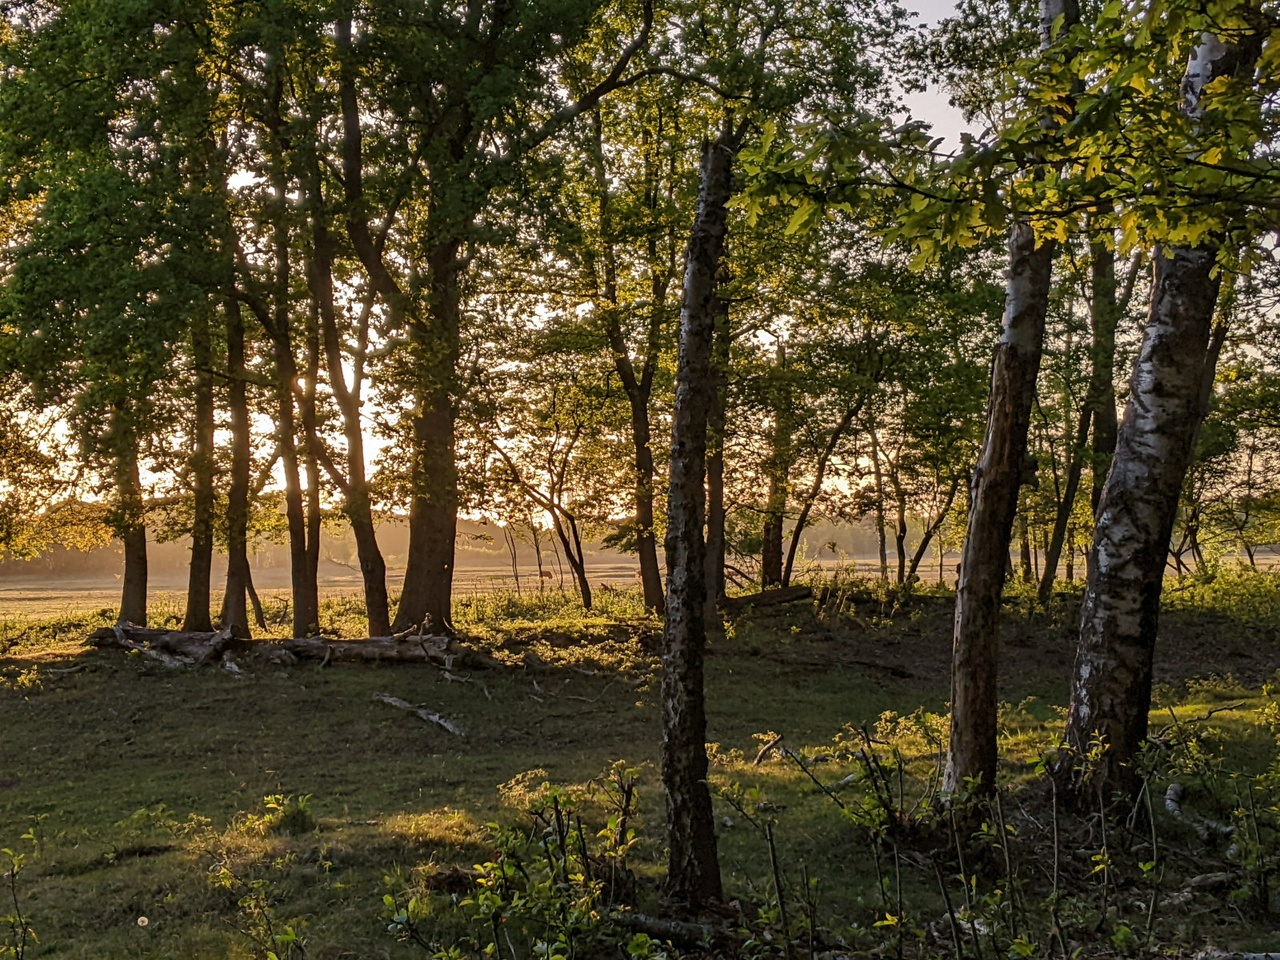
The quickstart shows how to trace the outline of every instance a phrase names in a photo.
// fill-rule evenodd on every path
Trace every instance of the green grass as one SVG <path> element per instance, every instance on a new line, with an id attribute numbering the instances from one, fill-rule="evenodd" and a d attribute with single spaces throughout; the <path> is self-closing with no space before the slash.
<path id="1" fill-rule="evenodd" d="M 253 957 L 265 929 L 304 920 L 308 958 L 424 956 L 389 936 L 381 898 L 437 869 L 465 868 L 494 856 L 490 823 L 521 824 L 521 792 L 546 780 L 582 792 L 620 758 L 639 770 L 638 842 L 630 862 L 642 879 L 642 902 L 654 907 L 663 856 L 663 806 L 657 770 L 661 737 L 655 653 L 659 628 L 630 593 L 618 593 L 585 618 L 562 595 L 472 597 L 459 606 L 458 627 L 511 666 L 451 680 L 434 667 L 374 665 L 248 669 L 240 679 L 218 670 L 171 670 L 139 657 L 85 648 L 82 641 L 109 613 L 6 617 L 0 629 L 0 846 L 29 853 L 17 890 L 40 940 L 27 957 Z M 787 888 L 817 879 L 821 922 L 866 946 L 892 932 L 873 926 L 886 912 L 876 872 L 900 872 L 911 915 L 922 925 L 943 910 L 931 862 L 954 872 L 935 828 L 895 840 L 896 859 L 857 820 L 867 805 L 864 723 L 896 791 L 898 761 L 909 808 L 931 783 L 945 704 L 949 613 L 945 601 L 903 602 L 888 597 L 865 606 L 801 606 L 746 615 L 710 650 L 706 672 L 715 789 L 753 791 L 746 812 L 771 821 Z M 1158 773 L 1187 780 L 1189 800 L 1215 815 L 1237 803 L 1230 774 L 1265 771 L 1277 753 L 1268 692 L 1220 678 L 1160 689 L 1152 727 L 1178 722 Z M 1008 780 L 1032 785 L 1007 801 L 1044 820 L 1034 801 L 1035 764 L 1060 728 L 1065 678 L 1045 667 L 1044 648 L 1008 650 L 1027 665 L 1009 670 L 1001 725 Z M 768 845 L 749 819 L 722 800 L 717 803 L 722 866 L 729 891 L 750 912 L 775 898 Z M 762 739 L 777 732 L 827 786 L 855 774 L 862 782 L 836 793 L 853 812 L 842 812 L 792 760 L 774 755 L 754 764 Z M 376 691 L 426 705 L 462 726 L 463 739 L 373 700 Z M 359 610 L 351 600 L 326 600 L 325 629 L 337 635 L 359 635 Z M 1018 820 L 1026 832 L 1027 890 L 1043 893 L 1029 821 Z M 305 814 L 279 828 L 281 798 L 305 797 Z M 1193 866 L 1171 861 L 1170 874 L 1195 869 L 1194 843 L 1164 823 Z M 1041 621 L 1025 626 L 1032 638 L 1058 644 L 1058 627 Z M 583 817 L 598 828 L 608 810 L 580 799 Z M 441 938 L 465 929 L 456 918 L 441 918 Z M 1000 867 L 982 860 L 985 882 L 996 883 Z"/>

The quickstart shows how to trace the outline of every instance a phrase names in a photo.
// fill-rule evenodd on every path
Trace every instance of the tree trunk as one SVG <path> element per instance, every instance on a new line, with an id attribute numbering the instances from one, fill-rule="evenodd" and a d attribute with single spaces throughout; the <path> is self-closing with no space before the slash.
<path id="1" fill-rule="evenodd" d="M 123 542 L 124 566 L 119 622 L 145 626 L 147 622 L 148 563 L 145 512 L 140 474 L 137 437 L 135 427 L 123 423 L 124 416 L 118 407 L 115 416 L 114 438 L 118 496 L 118 529 Z"/>
<path id="2" fill-rule="evenodd" d="M 998 620 L 1013 521 L 1016 513 L 1031 410 L 1041 355 L 1053 253 L 1052 243 L 1037 246 L 1031 226 L 1021 221 L 1014 226 L 1009 245 L 1010 268 L 1003 331 L 994 359 L 985 438 L 970 492 L 970 509 L 958 583 L 953 641 L 952 714 L 944 792 L 957 795 L 971 782 L 983 794 L 994 790 L 997 760 L 997 686 Z"/>
<path id="3" fill-rule="evenodd" d="M 1131 381 L 1131 390 L 1110 471 L 1100 500 L 1081 620 L 1081 631 L 1065 740 L 1075 761 L 1090 754 L 1095 741 L 1106 745 L 1084 778 L 1072 768 L 1063 770 L 1079 788 L 1087 779 L 1104 798 L 1117 791 L 1129 793 L 1137 786 L 1138 772 L 1132 763 L 1146 736 L 1151 688 L 1151 669 L 1165 565 L 1180 493 L 1196 432 L 1204 414 L 1201 386 L 1207 371 L 1210 331 L 1220 278 L 1211 275 L 1216 253 L 1215 249 L 1176 249 L 1157 254 L 1153 296 L 1143 343 Z"/>
<path id="4" fill-rule="evenodd" d="M 289 205 L 288 141 L 281 109 L 286 68 L 283 55 L 269 50 L 264 122 L 270 134 L 267 140 L 271 193 L 272 242 L 274 258 L 270 308 L 259 307 L 259 319 L 271 340 L 275 370 L 276 427 L 285 483 L 285 503 L 290 557 L 294 636 L 318 634 L 318 587 L 312 563 L 297 440 L 297 424 L 294 395 L 299 373 L 293 350 L 291 270 L 291 236 Z M 303 410 L 304 426 L 308 414 Z"/>
<path id="5" fill-rule="evenodd" d="M 782 586 L 789 586 L 799 545 L 803 532 L 806 528 L 813 507 L 821 493 L 827 469 L 831 459 L 839 443 L 862 408 L 865 399 L 860 399 L 857 403 L 847 408 L 841 419 L 833 430 L 818 459 L 812 483 L 802 498 L 796 522 L 791 535 L 782 575 Z"/>
<path id="6" fill-rule="evenodd" d="M 874 421 L 870 426 L 873 474 L 875 495 L 875 518 L 880 576 L 881 581 L 888 581 L 888 568 L 886 519 L 884 506 L 885 500 L 885 491 L 878 439 L 878 434 Z"/>
<path id="7" fill-rule="evenodd" d="M 1199 247 L 1158 249 L 1146 330 L 1130 383 L 1130 396 L 1098 510 L 1081 619 L 1081 632 L 1064 742 L 1066 750 L 1058 771 L 1081 800 L 1087 787 L 1106 800 L 1116 793 L 1132 796 L 1141 782 L 1135 761 L 1147 734 L 1153 659 L 1165 567 L 1180 495 L 1198 431 L 1207 409 L 1217 357 L 1225 335 L 1225 324 L 1210 338 L 1221 277 L 1215 269 L 1218 244 L 1211 242 Z M 1262 30 L 1255 27 L 1236 47 L 1206 33 L 1191 55 L 1183 82 L 1184 109 L 1194 120 L 1204 86 L 1219 76 L 1251 76 L 1261 46 Z M 1094 743 L 1104 747 L 1093 757 Z"/>
<path id="8" fill-rule="evenodd" d="M 1091 402 L 1087 399 L 1080 410 L 1071 448 L 1069 452 L 1070 459 L 1061 499 L 1058 505 L 1051 537 L 1045 551 L 1045 564 L 1038 590 L 1038 602 L 1046 606 L 1050 599 L 1059 561 L 1067 535 L 1070 520 L 1082 473 L 1089 428 L 1092 418 Z"/>
<path id="9" fill-rule="evenodd" d="M 768 495 L 766 502 L 762 535 L 761 570 L 761 589 L 768 589 L 782 584 L 783 568 L 783 538 L 785 517 L 786 483 L 775 475 L 770 478 Z"/>
<path id="10" fill-rule="evenodd" d="M 931 542 L 939 529 L 945 521 L 947 514 L 953 503 L 961 481 L 957 479 L 952 482 L 942 507 L 933 520 L 924 530 L 920 541 L 911 558 L 907 571 L 907 581 L 914 578 Z M 941 582 L 942 566 L 944 551 L 939 555 L 939 581 Z"/>
<path id="11" fill-rule="evenodd" d="M 792 439 L 793 425 L 793 402 L 785 346 L 780 342 L 777 347 L 774 374 L 776 378 L 773 394 L 773 428 L 771 432 L 771 447 L 766 466 L 769 484 L 764 512 L 761 563 L 761 584 L 763 589 L 781 585 L 783 577 L 783 544 L 786 507 L 789 495 L 789 479 L 794 460 Z"/>
<path id="12" fill-rule="evenodd" d="M 427 318 L 415 317 L 410 325 L 410 337 L 418 378 L 420 413 L 414 416 L 411 446 L 411 497 L 409 517 L 409 544 L 403 591 L 392 629 L 397 632 L 428 621 L 434 630 L 451 630 L 451 603 L 457 527 L 458 484 L 456 454 L 454 393 L 460 329 L 459 241 L 447 240 L 436 244 L 428 255 L 430 305 Z"/>
<path id="13" fill-rule="evenodd" d="M 999 613 L 1013 521 L 1017 510 L 1022 468 L 1043 343 L 1054 252 L 1052 241 L 1038 245 L 1029 221 L 1015 222 L 1009 239 L 1009 264 L 1002 334 L 994 355 L 984 443 L 970 489 L 970 510 L 957 590 L 952 669 L 952 710 L 947 765 L 942 788 L 945 794 L 957 794 L 972 782 L 981 794 L 994 791 L 997 762 L 997 702 Z M 1080 21 L 1077 0 L 1040 0 L 1040 49 L 1046 56 L 1060 35 Z"/>
<path id="14" fill-rule="evenodd" d="M 215 416 L 211 331 L 207 314 L 201 313 L 193 319 L 191 335 L 195 383 L 194 419 L 192 433 L 194 442 L 190 465 L 193 482 L 194 509 L 193 513 L 191 558 L 183 629 L 190 631 L 212 631 L 210 595 L 212 558 L 214 542 L 215 473 L 214 450 Z"/>
<path id="15" fill-rule="evenodd" d="M 321 478 L 319 459 L 321 441 L 318 434 L 317 405 L 317 383 L 319 375 L 318 323 L 312 317 L 313 326 L 308 332 L 306 385 L 301 400 L 302 460 L 307 482 L 305 503 L 306 513 L 306 579 L 308 590 L 306 597 L 309 608 L 305 616 L 314 633 L 318 634 L 320 617 L 318 572 L 321 544 L 322 510 L 321 501 Z"/>
<path id="16" fill-rule="evenodd" d="M 894 492 L 895 506 L 895 550 L 897 562 L 896 582 L 904 585 L 906 578 L 907 555 L 906 548 L 908 528 L 906 495 L 900 481 L 897 463 L 891 463 L 890 482 Z"/>
<path id="17" fill-rule="evenodd" d="M 228 563 L 222 610 L 220 618 L 222 626 L 247 639 L 250 635 L 247 602 L 249 575 L 247 552 L 247 534 L 251 461 L 251 436 L 245 372 L 245 328 L 240 304 L 229 297 L 225 304 L 228 366 L 228 404 L 231 416 L 232 462 L 227 511 L 227 541 Z"/>
<path id="18" fill-rule="evenodd" d="M 1138 263 L 1133 264 L 1127 283 L 1127 291 L 1122 301 L 1117 299 L 1114 259 L 1114 254 L 1102 241 L 1091 245 L 1092 333 L 1092 376 L 1089 397 L 1093 428 L 1091 505 L 1096 516 L 1104 483 L 1116 445 L 1118 425 L 1115 397 L 1114 374 L 1116 331 L 1120 315 L 1127 306 L 1138 271 Z"/>
<path id="19" fill-rule="evenodd" d="M 668 567 L 662 686 L 664 733 L 662 776 L 666 793 L 669 854 L 668 888 L 675 899 L 693 907 L 722 897 L 711 797 L 707 785 L 704 659 L 711 610 L 703 535 L 708 414 L 714 387 L 711 358 L 717 308 L 717 280 L 727 227 L 727 203 L 731 193 L 732 165 L 740 136 L 726 123 L 717 139 L 703 148 L 699 194 L 686 259 L 671 456 L 666 549 Z"/>
<path id="20" fill-rule="evenodd" d="M 606 168 L 602 117 L 597 109 L 592 115 L 594 136 L 592 157 L 599 205 L 604 272 L 601 294 L 605 307 L 605 333 L 613 355 L 614 365 L 628 400 L 632 431 L 634 524 L 644 603 L 646 610 L 657 614 L 664 606 L 663 586 L 657 556 L 654 502 L 654 463 L 651 445 L 651 424 L 649 410 L 654 373 L 656 369 L 669 274 L 658 267 L 656 240 L 650 236 L 648 249 L 651 274 L 651 296 L 645 356 L 638 376 L 621 324 L 609 181 Z"/>
<path id="21" fill-rule="evenodd" d="M 361 397 L 364 374 L 364 348 L 368 343 L 371 302 L 366 303 L 361 312 L 357 337 L 360 348 L 351 360 L 352 384 L 348 386 L 334 297 L 332 272 L 333 244 L 324 207 L 318 163 L 312 163 L 311 186 L 313 261 L 310 277 L 313 298 L 318 308 L 329 385 L 341 414 L 346 448 L 346 475 L 332 477 L 343 493 L 343 509 L 352 527 L 362 579 L 370 637 L 391 634 L 385 560 L 378 545 L 366 472 Z"/>
<path id="22" fill-rule="evenodd" d="M 1020 556 L 1020 578 L 1025 583 L 1034 583 L 1032 549 L 1027 520 L 1024 512 L 1020 512 L 1017 517 L 1017 526 Z"/>

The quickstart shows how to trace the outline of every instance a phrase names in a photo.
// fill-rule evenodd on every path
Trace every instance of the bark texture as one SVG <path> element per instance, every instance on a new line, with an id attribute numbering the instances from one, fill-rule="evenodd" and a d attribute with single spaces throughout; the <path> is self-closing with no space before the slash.
<path id="1" fill-rule="evenodd" d="M 1016 511 L 1032 405 L 1041 358 L 1054 251 L 1052 242 L 1037 244 L 1031 224 L 1021 220 L 1013 225 L 1009 243 L 1009 263 L 1003 331 L 994 356 L 985 438 L 970 490 L 970 511 L 957 591 L 953 646 L 951 730 L 943 792 L 955 795 L 971 783 L 982 793 L 994 790 L 997 761 L 997 673 L 999 612 L 1013 522 Z M 1076 0 L 1040 0 L 1041 51 L 1048 51 L 1056 41 L 1055 22 L 1067 29 L 1080 21 Z"/>
<path id="2" fill-rule="evenodd" d="M 1010 265 L 1004 328 L 995 356 L 982 453 L 973 479 L 966 539 L 962 553 L 953 638 L 952 717 L 944 791 L 958 794 L 971 781 L 984 793 L 994 789 L 997 760 L 997 669 L 999 612 L 1036 381 L 1040 363 L 1053 253 L 1052 244 L 1037 245 L 1030 225 L 1017 223 L 1010 240 Z"/>
<path id="3" fill-rule="evenodd" d="M 727 229 L 726 207 L 731 191 L 731 171 L 739 137 L 726 126 L 716 141 L 704 146 L 699 194 L 688 248 L 684 281 L 668 498 L 666 623 L 664 637 L 662 692 L 664 732 L 662 775 L 666 792 L 669 851 L 668 883 L 671 895 L 685 904 L 696 905 L 721 898 L 722 892 L 711 800 L 707 785 L 706 722 L 704 692 L 704 657 L 711 609 L 704 537 L 707 422 L 712 399 L 711 352 L 717 312 L 717 277 Z"/>
<path id="4" fill-rule="evenodd" d="M 1134 761 L 1146 736 L 1152 683 L 1152 659 L 1157 632 L 1163 579 L 1181 488 L 1206 409 L 1224 329 L 1210 338 L 1221 279 L 1214 270 L 1220 242 L 1215 238 L 1198 247 L 1157 250 L 1148 319 L 1110 469 L 1098 507 L 1062 761 L 1058 772 L 1080 799 L 1090 790 L 1106 799 L 1115 794 L 1132 795 L 1141 781 Z M 1203 88 L 1216 77 L 1252 75 L 1263 36 L 1261 30 L 1230 45 L 1207 33 L 1191 55 L 1182 86 L 1185 112 L 1196 120 Z"/>
<path id="5" fill-rule="evenodd" d="M 1219 280 L 1210 276 L 1216 257 L 1213 249 L 1173 250 L 1157 256 L 1150 313 L 1112 463 L 1099 505 L 1081 621 L 1081 631 L 1065 740 L 1073 759 L 1089 755 L 1093 744 L 1106 744 L 1092 767 L 1090 781 L 1107 797 L 1114 791 L 1131 791 L 1138 779 L 1132 761 L 1146 736 L 1151 689 L 1151 669 L 1165 565 L 1180 492 L 1196 433 L 1205 411 L 1201 385 L 1207 373 L 1210 333 Z"/>

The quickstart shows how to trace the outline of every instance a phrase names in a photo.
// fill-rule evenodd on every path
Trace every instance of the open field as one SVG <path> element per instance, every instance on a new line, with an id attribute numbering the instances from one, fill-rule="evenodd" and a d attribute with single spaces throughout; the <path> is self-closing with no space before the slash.
<path id="1" fill-rule="evenodd" d="M 661 912 L 662 800 L 657 776 L 660 736 L 655 650 L 660 627 L 620 593 L 596 616 L 583 617 L 563 598 L 476 597 L 459 605 L 460 629 L 507 665 L 459 677 L 427 666 L 253 667 L 239 678 L 215 669 L 172 670 L 138 657 L 87 648 L 82 639 L 110 614 L 10 615 L 0 636 L 0 845 L 26 856 L 12 892 L 39 939 L 25 947 L 25 957 L 254 957 L 363 958 L 427 956 L 420 946 L 396 940 L 387 926 L 412 891 L 431 909 L 417 927 L 440 947 L 484 937 L 465 906 L 469 870 L 514 842 L 487 824 L 523 827 L 543 781 L 562 786 L 594 851 L 612 810 L 598 787 L 619 759 L 638 773 L 637 840 L 626 856 L 637 881 L 625 896 L 648 912 Z M 793 927 L 811 922 L 855 954 L 902 941 L 905 953 L 950 952 L 945 933 L 929 926 L 943 911 L 937 875 L 951 877 L 950 895 L 962 897 L 943 826 L 904 818 L 902 829 L 878 827 L 865 746 L 885 765 L 892 802 L 905 815 L 928 790 L 947 692 L 950 601 L 929 596 L 805 605 L 741 616 L 710 652 L 707 679 L 722 862 L 728 891 L 747 926 L 771 915 L 778 885 L 761 825 L 768 824 Z M 1280 666 L 1274 614 L 1253 589 L 1222 587 L 1223 603 L 1169 611 L 1157 672 L 1164 685 L 1153 725 L 1175 744 L 1155 775 L 1185 780 L 1189 804 L 1228 820 L 1247 791 L 1263 809 L 1253 819 L 1259 851 L 1275 843 L 1265 795 L 1221 771 L 1262 772 L 1275 759 L 1271 693 L 1259 688 Z M 1181 907 L 1159 911 L 1150 942 L 1186 952 L 1208 943 L 1276 945 L 1274 893 L 1239 892 L 1267 872 L 1242 861 L 1219 836 L 1205 839 L 1163 814 L 1157 816 L 1159 885 L 1143 879 L 1137 864 L 1153 860 L 1143 820 L 1123 844 L 1063 828 L 1061 872 L 1081 886 L 1060 893 L 1067 938 L 1093 953 L 1113 948 L 1116 928 L 1145 930 L 1141 903 L 1193 890 Z M 1029 616 L 1012 605 L 1005 640 L 1003 751 L 1010 784 L 1003 811 L 1020 835 L 1008 848 L 1024 903 L 1042 903 L 1051 860 L 1032 825 L 1050 823 L 1033 769 L 1053 737 L 1071 663 L 1070 599 L 1061 610 Z M 970 864 L 979 893 L 999 888 L 1005 868 L 986 841 Z M 438 712 L 463 729 L 460 737 L 373 699 L 384 692 Z M 1047 929 L 1023 918 L 1023 938 L 1046 957 L 1057 950 Z M 359 629 L 348 603 L 332 600 L 327 611 L 339 634 Z M 808 768 L 776 750 L 755 762 L 761 744 L 779 732 Z M 1114 861 L 1103 889 L 1092 871 L 1100 849 Z M 1216 873 L 1227 877 L 1212 888 L 1185 887 L 1189 877 Z M 629 935 L 592 947 L 625 958 Z M 757 943 L 753 955 L 782 955 L 780 944 Z M 818 789 L 851 778 L 857 782 L 830 795 Z M 802 890 L 816 890 L 810 911 Z"/>

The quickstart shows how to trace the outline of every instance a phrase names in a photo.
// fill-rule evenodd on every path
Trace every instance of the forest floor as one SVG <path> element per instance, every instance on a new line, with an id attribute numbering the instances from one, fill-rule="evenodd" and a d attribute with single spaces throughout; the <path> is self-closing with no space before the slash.
<path id="1" fill-rule="evenodd" d="M 106 612 L 0 618 L 0 846 L 26 858 L 0 882 L 0 957 L 14 956 L 19 913 L 35 935 L 23 948 L 26 958 L 415 957 L 457 942 L 483 948 L 492 926 L 477 916 L 473 865 L 528 856 L 529 807 L 571 808 L 586 828 L 552 835 L 591 848 L 590 863 L 627 861 L 626 884 L 612 867 L 609 894 L 661 915 L 662 813 L 656 622 L 639 614 L 634 597 L 609 590 L 592 616 L 573 612 L 571 598 L 468 597 L 457 617 L 462 634 L 506 665 L 461 676 L 426 665 L 249 666 L 240 677 L 213 668 L 181 669 L 84 644 Z M 951 601 L 946 595 L 875 599 L 834 590 L 826 601 L 750 611 L 732 621 L 707 658 L 707 696 L 722 869 L 741 935 L 721 951 L 763 956 L 866 954 L 1008 956 L 1199 951 L 1209 944 L 1236 949 L 1280 948 L 1276 703 L 1271 687 L 1280 666 L 1280 589 L 1273 580 L 1242 575 L 1171 587 L 1157 657 L 1152 786 L 1118 838 L 1099 817 L 1061 819 L 1035 769 L 1059 733 L 1073 654 L 1073 597 L 1035 613 L 1014 598 L 1007 607 L 1002 663 L 1003 806 L 948 821 L 929 811 L 948 689 Z M 568 954 L 659 956 L 661 947 L 628 934 L 590 941 L 553 883 L 517 896 L 502 883 L 514 929 L 570 932 Z M 627 817 L 636 839 L 623 852 L 608 843 L 618 784 L 625 782 L 633 770 L 639 798 Z M 381 692 L 437 712 L 461 729 L 461 736 L 374 699 Z M 329 633 L 359 636 L 352 600 L 329 601 Z M 1186 788 L 1181 817 L 1164 810 L 1164 790 L 1173 781 Z M 530 956 L 507 932 L 499 960 Z M 944 895 L 966 923 L 945 924 Z M 1229 837 L 1197 816 L 1236 824 Z"/>

